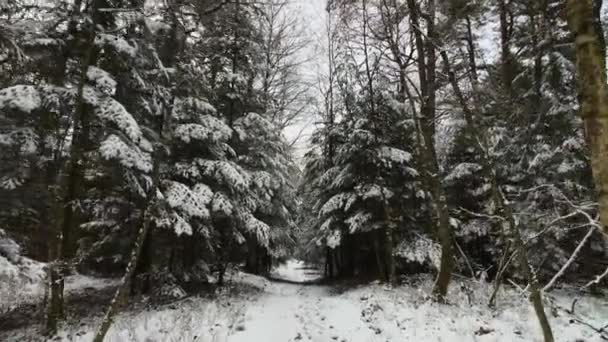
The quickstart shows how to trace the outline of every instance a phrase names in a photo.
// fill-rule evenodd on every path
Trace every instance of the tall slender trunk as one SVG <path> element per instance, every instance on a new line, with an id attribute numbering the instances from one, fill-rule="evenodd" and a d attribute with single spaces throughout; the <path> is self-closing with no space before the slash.
<path id="1" fill-rule="evenodd" d="M 383 253 L 381 252 L 380 237 L 380 233 L 378 230 L 374 230 L 373 232 L 372 230 L 373 245 L 376 262 L 377 269 L 378 273 L 378 276 L 382 279 L 386 280 L 387 276 L 385 270 L 385 265 L 383 261 Z"/>
<path id="2" fill-rule="evenodd" d="M 377 262 L 383 271 L 381 273 L 385 281 L 392 283 L 394 279 L 393 244 L 392 237 L 391 216 L 389 213 L 389 204 L 384 194 L 382 194 L 383 218 L 387 225 L 379 234 L 385 235 L 383 239 L 376 238 L 377 242 Z M 374 142 L 378 147 L 381 143 L 379 137 L 380 132 L 377 127 L 377 122 L 382 119 L 376 111 L 376 102 L 374 91 L 374 81 L 369 61 L 368 44 L 368 38 L 369 20 L 367 10 L 367 0 L 363 0 L 363 45 L 365 61 L 364 60 L 369 94 L 370 111 L 368 117 L 374 131 Z M 380 169 L 378 168 L 376 173 L 377 181 L 381 181 Z"/>
<path id="3" fill-rule="evenodd" d="M 427 28 L 426 37 L 426 45 L 425 49 L 426 57 L 426 79 L 428 83 L 425 101 L 428 113 L 424 116 L 426 128 L 429 130 L 429 135 L 432 139 L 431 141 L 433 148 L 433 153 L 435 153 L 434 144 L 434 139 L 436 131 L 436 91 L 437 87 L 436 66 L 437 62 L 436 49 L 437 34 L 436 29 L 436 9 L 435 0 L 427 0 L 427 7 L 425 15 Z"/>
<path id="4" fill-rule="evenodd" d="M 534 91 L 535 96 L 532 104 L 534 112 L 538 115 L 538 122 L 542 120 L 541 102 L 542 96 L 543 72 L 543 58 L 545 54 L 545 50 L 547 45 L 547 38 L 549 34 L 547 27 L 547 21 L 548 0 L 539 0 L 532 5 L 530 16 L 532 43 L 534 50 L 534 63 L 533 67 Z"/>
<path id="5" fill-rule="evenodd" d="M 63 296 L 67 259 L 70 251 L 71 231 L 74 224 L 74 206 L 78 198 L 84 170 L 84 156 L 89 134 L 89 112 L 84 99 L 84 89 L 86 82 L 86 75 L 92 60 L 96 31 L 95 14 L 96 8 L 92 7 L 90 11 L 93 21 L 84 33 L 86 42 L 81 61 L 73 119 L 73 136 L 69 152 L 69 161 L 63 166 L 64 170 L 58 170 L 55 197 L 57 197 L 55 231 L 49 247 L 49 301 L 47 305 L 46 334 L 52 335 L 56 333 L 59 322 L 64 318 L 64 303 Z"/>
<path id="6" fill-rule="evenodd" d="M 500 69 L 501 71 L 501 78 L 503 86 L 506 91 L 509 98 L 513 99 L 513 90 L 512 86 L 513 76 L 513 63 L 510 48 L 511 50 L 511 38 L 512 24 L 509 17 L 510 15 L 510 9 L 507 3 L 508 0 L 498 0 L 498 5 L 500 28 L 501 59 Z"/>
<path id="7" fill-rule="evenodd" d="M 394 244 L 393 233 L 391 228 L 387 228 L 385 231 L 386 238 L 385 239 L 385 258 L 387 278 L 387 282 L 392 285 L 396 284 L 396 273 L 394 257 L 393 252 Z"/>
<path id="8" fill-rule="evenodd" d="M 567 4 L 568 24 L 575 38 L 576 63 L 579 95 L 581 105 L 580 114 L 585 123 L 587 139 L 591 152 L 591 164 L 596 190 L 598 195 L 599 211 L 604 233 L 608 236 L 608 91 L 606 71 L 605 52 L 606 48 L 603 33 L 597 29 L 601 26 L 599 15 L 602 1 L 582 0 L 568 0 Z"/>
<path id="9" fill-rule="evenodd" d="M 493 281 L 493 291 L 490 297 L 488 304 L 489 307 L 495 307 L 496 300 L 503 278 L 503 274 L 506 268 L 507 264 L 509 260 L 510 248 L 510 243 L 507 243 L 502 256 L 499 262 L 496 274 Z"/>
<path id="10" fill-rule="evenodd" d="M 330 247 L 326 247 L 326 273 L 329 278 L 333 278 L 335 274 L 334 275 L 333 258 L 333 251 Z"/>
<path id="11" fill-rule="evenodd" d="M 150 283 L 150 276 L 152 261 L 152 245 L 153 247 L 152 235 L 149 234 L 145 239 L 143 243 L 141 254 L 131 281 L 130 295 L 133 296 L 137 294 L 145 294 L 149 292 L 151 284 Z M 142 215 L 141 222 L 145 220 L 145 215 Z"/>
<path id="12" fill-rule="evenodd" d="M 548 318 L 544 310 L 544 306 L 542 296 L 542 291 L 535 273 L 530 265 L 527 248 L 523 240 L 513 212 L 511 207 L 495 180 L 495 177 L 492 182 L 492 191 L 495 202 L 502 212 L 502 215 L 508 224 L 508 232 L 511 236 L 512 241 L 517 253 L 520 268 L 528 284 L 530 295 L 530 299 L 533 305 L 536 314 L 542 329 L 545 342 L 553 342 L 554 338 Z"/>
<path id="13" fill-rule="evenodd" d="M 420 113 L 419 126 L 423 145 L 421 149 L 427 173 L 426 184 L 433 196 L 436 218 L 436 232 L 441 248 L 440 266 L 436 281 L 433 289 L 433 293 L 439 301 L 445 301 L 451 279 L 453 264 L 452 231 L 449 221 L 449 212 L 446 195 L 441 180 L 440 170 L 435 148 L 436 90 L 436 54 L 435 47 L 436 41 L 435 22 L 435 4 L 434 0 L 429 0 L 427 8 L 427 32 L 425 36 L 422 32 L 419 21 L 420 14 L 415 0 L 408 0 L 408 6 L 410 13 L 410 20 L 414 37 L 417 53 L 418 71 L 422 98 L 420 102 Z"/>
<path id="14" fill-rule="evenodd" d="M 476 53 L 472 25 L 471 21 L 469 16 L 465 16 L 465 20 L 467 32 L 465 39 L 467 43 L 468 57 L 468 61 L 470 70 L 471 78 L 474 88 L 477 88 L 478 73 L 477 69 L 476 60 Z"/>

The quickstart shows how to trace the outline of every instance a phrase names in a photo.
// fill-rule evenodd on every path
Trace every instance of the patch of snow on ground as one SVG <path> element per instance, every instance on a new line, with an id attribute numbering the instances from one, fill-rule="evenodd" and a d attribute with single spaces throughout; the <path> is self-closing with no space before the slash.
<path id="1" fill-rule="evenodd" d="M 5 258 L 0 255 L 0 313 L 4 313 L 22 305 L 41 303 L 44 299 L 46 288 L 46 263 L 38 262 L 25 257 L 20 257 L 18 264 L 11 263 Z M 119 279 L 113 279 L 97 278 L 79 274 L 74 274 L 65 278 L 65 288 L 66 294 L 70 294 L 75 293 L 89 289 L 100 289 L 118 284 Z"/>
<path id="2" fill-rule="evenodd" d="M 44 292 L 42 287 L 45 273 L 43 264 L 24 257 L 19 257 L 17 264 L 0 255 L 0 313 L 8 311 L 22 303 L 27 302 L 31 302 L 32 298 L 42 298 Z"/>
<path id="3" fill-rule="evenodd" d="M 157 310 L 144 311 L 136 313 L 126 313 L 120 315 L 110 329 L 104 341 L 109 342 L 148 341 L 174 341 L 207 342 L 226 341 L 227 336 L 236 328 L 235 322 L 241 317 L 239 310 L 243 307 L 224 299 L 212 301 L 199 298 L 189 298 L 174 305 L 170 305 Z M 83 331 L 83 325 L 73 325 L 63 330 L 59 335 L 58 341 L 71 342 L 88 342 L 92 341 L 101 318 L 94 322 L 88 322 Z"/>

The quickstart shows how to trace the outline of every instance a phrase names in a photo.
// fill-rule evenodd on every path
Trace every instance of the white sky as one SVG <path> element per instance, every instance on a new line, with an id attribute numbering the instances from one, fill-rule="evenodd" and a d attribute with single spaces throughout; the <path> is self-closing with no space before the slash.
<path id="1" fill-rule="evenodd" d="M 303 58 L 310 58 L 310 61 L 303 67 L 304 77 L 310 82 L 315 83 L 318 73 L 319 65 L 323 65 L 324 57 L 322 47 L 324 39 L 325 12 L 326 0 L 290 0 L 290 10 L 301 19 L 309 39 L 311 43 L 304 53 Z M 305 132 L 296 145 L 295 157 L 299 158 L 308 150 L 308 139 L 314 128 L 314 122 L 319 119 L 310 114 L 299 123 L 286 129 L 284 133 L 288 140 L 296 138 L 301 131 Z"/>

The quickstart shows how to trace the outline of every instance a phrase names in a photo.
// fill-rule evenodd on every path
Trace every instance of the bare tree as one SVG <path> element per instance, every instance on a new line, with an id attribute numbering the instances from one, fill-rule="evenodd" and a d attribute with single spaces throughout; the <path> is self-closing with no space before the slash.
<path id="1" fill-rule="evenodd" d="M 303 67 L 309 62 L 309 57 L 305 55 L 306 49 L 310 42 L 306 35 L 303 23 L 289 8 L 290 4 L 286 1 L 271 0 L 262 5 L 260 18 L 262 57 L 261 83 L 264 104 L 271 120 L 283 131 L 288 127 L 298 124 L 309 112 L 312 102 L 310 87 L 303 74 Z M 297 135 L 291 143 L 293 145 L 301 136 Z"/>

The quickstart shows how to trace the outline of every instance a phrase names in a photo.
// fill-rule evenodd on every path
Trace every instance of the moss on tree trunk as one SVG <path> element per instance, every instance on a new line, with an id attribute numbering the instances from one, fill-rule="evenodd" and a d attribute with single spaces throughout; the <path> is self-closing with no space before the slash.
<path id="1" fill-rule="evenodd" d="M 599 14 L 594 9 L 594 2 L 590 0 L 568 0 L 567 5 L 568 24 L 575 38 L 576 62 L 579 96 L 581 105 L 580 114 L 584 121 L 588 143 L 591 151 L 591 164 L 598 198 L 600 215 L 604 233 L 608 235 L 608 92 L 606 75 L 605 48 L 603 33 L 595 31 L 600 18 L 593 18 Z"/>

